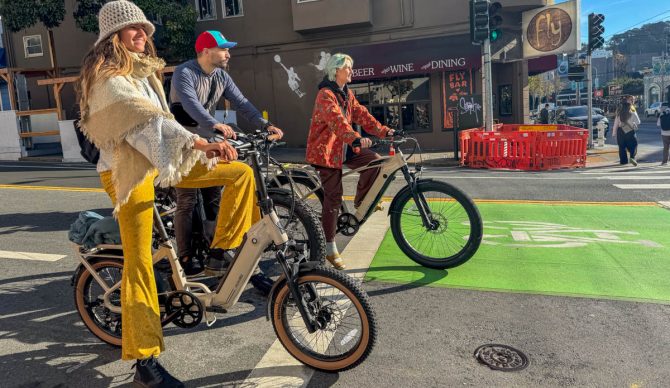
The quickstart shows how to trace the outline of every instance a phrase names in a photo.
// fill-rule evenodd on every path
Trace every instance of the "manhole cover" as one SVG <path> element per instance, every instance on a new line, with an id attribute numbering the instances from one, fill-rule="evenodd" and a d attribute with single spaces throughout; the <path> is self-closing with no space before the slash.
<path id="1" fill-rule="evenodd" d="M 483 345 L 476 349 L 474 356 L 479 362 L 494 370 L 507 371 L 516 371 L 521 370 L 528 366 L 529 362 L 528 358 L 522 352 L 507 345 L 493 344 L 486 344 L 488 345 Z"/>

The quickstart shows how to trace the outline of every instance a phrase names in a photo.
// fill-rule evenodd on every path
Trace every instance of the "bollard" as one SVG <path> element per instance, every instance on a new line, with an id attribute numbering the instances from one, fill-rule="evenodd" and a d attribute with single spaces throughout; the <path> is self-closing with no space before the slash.
<path id="1" fill-rule="evenodd" d="M 605 132 L 604 134 L 605 129 L 605 125 L 603 121 L 601 121 L 603 120 L 599 121 L 597 125 L 598 132 L 597 146 L 600 147 L 604 147 L 605 143 Z"/>

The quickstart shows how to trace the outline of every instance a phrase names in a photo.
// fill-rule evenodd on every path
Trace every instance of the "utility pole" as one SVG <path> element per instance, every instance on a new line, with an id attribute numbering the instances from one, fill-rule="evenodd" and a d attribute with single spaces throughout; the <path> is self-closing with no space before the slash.
<path id="1" fill-rule="evenodd" d="M 470 32 L 472 45 L 483 45 L 483 58 L 482 81 L 484 92 L 483 98 L 485 130 L 492 131 L 493 127 L 493 107 L 492 84 L 491 53 L 491 42 L 497 40 L 501 33 L 499 27 L 502 23 L 502 18 L 498 13 L 502 7 L 499 2 L 495 2 L 491 3 L 490 0 L 470 0 Z"/>
<path id="2" fill-rule="evenodd" d="M 483 47 L 484 51 L 484 70 L 483 79 L 486 91 L 484 104 L 485 106 L 485 131 L 493 131 L 493 108 L 492 85 L 491 51 L 490 39 L 486 38 L 484 41 Z"/>

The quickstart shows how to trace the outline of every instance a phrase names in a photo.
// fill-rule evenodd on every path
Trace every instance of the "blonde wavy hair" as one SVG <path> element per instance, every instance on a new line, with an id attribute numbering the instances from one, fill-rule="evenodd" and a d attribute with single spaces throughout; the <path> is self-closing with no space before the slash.
<path id="1" fill-rule="evenodd" d="M 131 55 L 131 51 L 126 48 L 119 36 L 119 32 L 117 32 L 98 44 L 92 47 L 83 59 L 79 79 L 76 85 L 76 89 L 79 102 L 81 119 L 84 120 L 88 117 L 89 109 L 88 102 L 92 86 L 100 79 L 104 79 L 120 75 L 125 76 L 131 74 L 133 70 L 133 59 Z M 144 54 L 150 57 L 157 58 L 156 49 L 151 37 L 147 36 L 146 41 Z M 162 80 L 162 73 L 159 71 L 155 74 Z"/>

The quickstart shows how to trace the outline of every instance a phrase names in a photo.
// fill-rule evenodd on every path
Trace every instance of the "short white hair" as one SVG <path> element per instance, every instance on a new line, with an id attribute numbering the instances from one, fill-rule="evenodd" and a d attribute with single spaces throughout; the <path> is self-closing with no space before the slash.
<path id="1" fill-rule="evenodd" d="M 327 76 L 330 81 L 335 81 L 336 75 L 336 71 L 348 65 L 353 68 L 353 59 L 349 55 L 341 53 L 336 53 L 331 56 L 326 65 L 325 70 Z"/>

